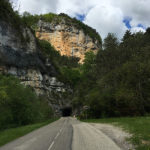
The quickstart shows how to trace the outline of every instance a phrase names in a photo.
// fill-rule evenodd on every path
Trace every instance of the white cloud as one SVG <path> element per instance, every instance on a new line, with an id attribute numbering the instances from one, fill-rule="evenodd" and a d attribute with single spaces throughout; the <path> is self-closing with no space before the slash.
<path id="1" fill-rule="evenodd" d="M 139 24 L 144 24 L 145 26 L 149 26 L 150 24 L 150 7 L 149 9 L 150 4 L 150 0 L 123 0 L 121 1 L 116 1 L 114 4 L 119 7 L 120 7 L 125 16 L 129 16 L 133 19 L 132 20 L 131 24 L 134 26 L 138 25 Z"/>
<path id="2" fill-rule="evenodd" d="M 73 17 L 75 17 L 76 14 L 86 14 L 88 11 L 89 10 L 89 6 L 87 2 L 85 1 L 87 0 L 59 0 L 58 2 L 57 13 L 63 13 L 61 12 L 68 14 Z"/>
<path id="3" fill-rule="evenodd" d="M 95 28 L 99 32 L 102 37 L 103 38 L 107 36 L 108 32 L 114 33 L 120 38 L 121 38 L 127 28 L 125 26 L 123 22 L 123 15 L 122 11 L 118 8 L 113 6 L 108 3 L 103 3 L 98 5 L 97 5 L 90 10 L 86 17 L 84 22 L 89 25 Z"/>
<path id="4" fill-rule="evenodd" d="M 131 30 L 132 33 L 141 32 L 146 32 L 144 31 L 146 30 L 141 27 L 132 27 Z"/>
<path id="5" fill-rule="evenodd" d="M 20 12 L 27 11 L 28 11 L 34 14 L 38 14 L 51 12 L 58 13 L 66 13 L 71 16 L 74 17 L 78 14 L 82 14 L 86 15 L 85 20 L 84 22 L 89 25 L 96 29 L 101 35 L 103 38 L 109 33 L 107 32 L 112 32 L 114 33 L 120 38 L 123 34 L 127 28 L 123 22 L 124 17 L 128 17 L 132 18 L 132 21 L 130 22 L 132 27 L 131 31 L 134 32 L 141 30 L 139 31 L 144 31 L 143 27 L 138 27 L 139 23 L 146 27 L 150 26 L 150 10 L 149 8 L 150 4 L 150 0 L 19 0 L 21 5 L 20 10 L 22 11 Z"/>
<path id="6" fill-rule="evenodd" d="M 58 0 L 19 0 L 20 7 L 20 11 L 21 13 L 25 11 L 27 11 L 33 14 L 41 14 L 51 12 L 57 13 L 56 12 Z"/>

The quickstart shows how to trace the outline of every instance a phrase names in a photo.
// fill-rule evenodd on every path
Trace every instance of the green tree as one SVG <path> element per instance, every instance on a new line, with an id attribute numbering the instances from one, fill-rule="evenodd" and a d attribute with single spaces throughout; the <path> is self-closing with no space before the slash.
<path id="1" fill-rule="evenodd" d="M 1 109 L 0 118 L 0 129 L 11 127 L 14 127 L 28 124 L 44 120 L 50 118 L 52 114 L 52 110 L 51 110 L 50 106 L 48 106 L 46 101 L 44 100 L 40 100 L 33 91 L 30 87 L 26 87 L 21 84 L 20 85 L 20 81 L 14 77 L 10 76 L 6 76 L 0 75 L 0 111 Z M 49 113 L 49 117 L 48 115 Z"/>

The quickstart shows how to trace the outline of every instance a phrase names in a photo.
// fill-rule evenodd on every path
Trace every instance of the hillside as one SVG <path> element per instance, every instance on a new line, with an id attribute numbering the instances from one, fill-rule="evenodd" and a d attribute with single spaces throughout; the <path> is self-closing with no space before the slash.
<path id="1" fill-rule="evenodd" d="M 27 13 L 24 13 L 23 19 L 28 25 L 34 29 L 36 33 L 36 37 L 40 39 L 41 40 L 45 40 L 49 42 L 56 50 L 60 52 L 61 55 L 77 57 L 80 59 L 79 63 L 83 63 L 85 55 L 85 53 L 89 51 L 93 51 L 96 55 L 97 52 L 101 47 L 102 42 L 100 37 L 96 30 L 95 30 L 79 21 L 78 19 L 72 18 L 65 14 L 60 14 L 58 15 L 50 13 L 48 14 L 38 16 L 38 15 L 33 16 Z"/>
<path id="2" fill-rule="evenodd" d="M 24 85 L 29 85 L 36 91 L 37 95 L 45 96 L 52 108 L 59 114 L 61 114 L 61 108 L 68 106 L 71 110 L 73 107 L 73 113 L 79 115 L 82 119 L 86 116 L 93 118 L 121 116 L 135 116 L 144 115 L 150 113 L 149 96 L 149 78 L 150 74 L 149 69 L 149 52 L 150 46 L 149 42 L 150 36 L 150 30 L 148 27 L 145 33 L 141 32 L 133 33 L 127 30 L 120 42 L 115 35 L 111 33 L 104 39 L 103 46 L 101 46 L 101 41 L 96 31 L 80 22 L 63 14 L 57 15 L 53 14 L 41 15 L 40 16 L 36 15 L 34 16 L 27 13 L 20 17 L 17 13 L 13 11 L 9 3 L 5 1 L 1 1 L 0 41 L 0 60 L 1 68 L 0 70 L 2 74 L 11 74 L 19 78 Z M 59 52 L 48 42 L 41 37 L 43 35 L 48 38 L 52 37 L 51 40 L 54 40 L 56 45 L 59 44 L 54 35 L 62 40 L 59 36 L 66 32 L 71 35 L 75 35 L 77 30 L 84 33 L 84 37 L 88 36 L 90 42 L 97 44 L 102 48 L 95 53 L 95 49 L 90 48 L 87 53 L 82 53 L 84 56 L 84 64 L 78 64 L 78 59 L 74 57 L 61 56 Z M 63 38 L 63 41 L 66 37 L 66 43 L 70 41 L 74 46 L 78 47 L 78 43 L 72 43 L 71 37 L 68 35 Z M 42 40 L 36 38 L 35 34 L 39 36 Z M 65 44 L 60 45 L 66 50 Z M 85 105 L 88 110 L 84 110 Z"/>
<path id="3" fill-rule="evenodd" d="M 11 6 L 8 1 L 2 0 L 4 1 L 0 1 L 0 74 L 6 75 L 10 74 L 20 79 L 21 84 L 26 85 L 24 86 L 29 86 L 34 89 L 34 90 L 39 97 L 46 97 L 47 101 L 54 111 L 59 115 L 61 114 L 60 110 L 63 105 L 69 104 L 67 97 L 66 96 L 64 100 L 63 94 L 64 96 L 66 92 L 68 96 L 71 90 L 70 86 L 65 84 L 57 78 L 61 78 L 62 75 L 55 61 L 56 58 L 58 62 L 60 58 L 64 63 L 71 64 L 73 60 L 66 57 L 61 58 L 61 56 L 52 48 L 50 44 L 40 41 L 36 38 L 32 29 L 26 26 L 26 25 L 22 20 L 20 16 L 15 12 L 13 10 Z M 46 51 L 45 46 L 47 46 Z M 51 56 L 56 56 L 52 58 Z"/>

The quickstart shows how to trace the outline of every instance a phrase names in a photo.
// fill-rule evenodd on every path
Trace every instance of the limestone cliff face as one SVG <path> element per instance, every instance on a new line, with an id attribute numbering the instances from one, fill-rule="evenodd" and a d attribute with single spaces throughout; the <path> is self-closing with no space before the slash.
<path id="1" fill-rule="evenodd" d="M 62 95 L 66 92 L 71 92 L 71 90 L 66 86 L 62 83 L 58 81 L 56 77 L 57 73 L 57 72 L 48 59 L 43 57 L 38 49 L 38 47 L 36 43 L 36 39 L 29 28 L 22 28 L 22 31 L 24 39 L 29 38 L 26 42 L 22 42 L 16 31 L 12 26 L 5 22 L 0 21 L 0 73 L 5 74 L 10 74 L 15 76 L 21 79 L 22 84 L 33 87 L 33 88 L 37 94 L 38 95 L 43 95 L 47 97 L 49 101 L 49 103 L 55 111 L 59 113 L 61 107 L 68 103 L 66 99 L 63 99 Z"/>
<path id="2" fill-rule="evenodd" d="M 67 25 L 66 21 L 62 19 L 58 24 L 57 22 L 57 24 L 53 22 L 51 23 L 45 22 L 40 20 L 38 23 L 38 28 L 36 31 L 36 37 L 40 39 L 40 40 L 44 40 L 49 41 L 54 48 L 59 51 L 61 55 L 72 56 L 79 57 L 80 59 L 79 63 L 83 63 L 85 55 L 85 53 L 89 51 L 93 51 L 95 54 L 100 47 L 100 45 L 97 40 L 94 42 L 90 36 L 86 35 L 85 34 L 83 31 L 78 29 L 74 26 Z"/>

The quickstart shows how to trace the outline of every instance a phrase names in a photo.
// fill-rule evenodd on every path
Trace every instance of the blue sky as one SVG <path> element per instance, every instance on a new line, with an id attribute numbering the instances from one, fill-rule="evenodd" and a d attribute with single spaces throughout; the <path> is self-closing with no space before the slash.
<path id="1" fill-rule="evenodd" d="M 128 28 L 132 31 L 130 32 L 136 32 L 140 31 L 145 32 L 146 28 L 150 26 L 150 10 L 149 8 L 150 4 L 150 0 L 37 0 L 16 0 L 14 1 L 18 1 L 18 6 L 20 13 L 27 11 L 33 14 L 38 14 L 51 12 L 59 14 L 60 13 L 65 13 L 82 21 L 86 24 L 96 29 L 99 34 L 104 38 L 107 36 L 108 32 L 115 33 L 118 38 L 122 38 L 123 35 Z"/>
<path id="2" fill-rule="evenodd" d="M 127 28 L 130 29 L 132 28 L 130 22 L 133 20 L 129 17 L 125 17 L 123 20 L 124 23 Z"/>
<path id="3" fill-rule="evenodd" d="M 125 25 L 129 30 L 132 29 L 131 23 L 132 19 L 133 18 L 128 17 L 124 17 L 123 22 Z M 85 14 L 76 14 L 76 18 L 81 21 L 83 22 L 85 20 L 86 16 Z M 139 25 L 138 23 L 136 27 L 139 27 L 145 30 L 147 28 L 145 26 L 139 23 Z"/>
<path id="4" fill-rule="evenodd" d="M 84 21 L 86 16 L 85 14 L 76 14 L 76 18 L 81 21 Z"/>
<path id="5" fill-rule="evenodd" d="M 123 20 L 123 21 L 125 25 L 129 30 L 132 29 L 131 23 L 132 19 L 133 18 L 127 17 L 126 16 Z M 146 30 L 147 27 L 140 23 L 139 24 L 138 23 L 136 27 L 143 28 L 141 29 Z"/>
<path id="6" fill-rule="evenodd" d="M 123 20 L 123 22 L 127 28 L 127 29 L 131 30 L 132 28 L 131 24 L 132 18 L 128 17 L 125 17 Z M 86 16 L 85 14 L 76 14 L 76 18 L 81 21 L 83 22 L 85 20 Z M 139 23 L 139 25 L 138 23 L 136 27 L 143 28 L 141 29 L 146 30 L 146 27 L 142 24 Z"/>

